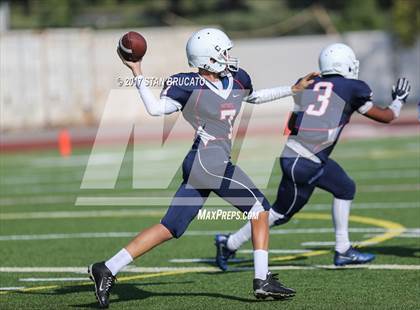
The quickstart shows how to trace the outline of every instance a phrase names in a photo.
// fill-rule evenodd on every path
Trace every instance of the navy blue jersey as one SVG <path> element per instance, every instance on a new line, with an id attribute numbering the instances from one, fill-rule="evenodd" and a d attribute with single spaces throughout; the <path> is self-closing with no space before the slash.
<path id="1" fill-rule="evenodd" d="M 242 68 L 235 72 L 227 71 L 225 75 L 221 78 L 223 89 L 219 89 L 214 84 L 200 76 L 198 73 L 181 73 L 171 76 L 166 82 L 163 90 L 161 96 L 168 97 L 178 102 L 182 111 L 184 117 L 192 126 L 196 132 L 196 136 L 195 147 L 206 146 L 209 144 L 221 146 L 225 152 L 230 154 L 232 133 L 234 122 L 241 108 L 243 98 L 252 92 L 252 85 L 250 77 Z"/>
<path id="2" fill-rule="evenodd" d="M 360 80 L 350 79 L 345 78 L 339 75 L 327 75 L 329 76 L 318 77 L 314 79 L 314 83 L 306 90 L 295 97 L 295 107 L 288 124 L 289 129 L 291 133 L 289 140 L 294 140 L 299 143 L 324 162 L 326 161 L 336 144 L 343 128 L 350 120 L 352 114 L 371 102 L 372 91 L 366 83 Z"/>

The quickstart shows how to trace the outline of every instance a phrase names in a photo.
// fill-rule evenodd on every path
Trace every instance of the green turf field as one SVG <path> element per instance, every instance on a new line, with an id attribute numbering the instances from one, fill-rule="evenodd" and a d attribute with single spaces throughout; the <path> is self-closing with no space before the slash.
<path id="1" fill-rule="evenodd" d="M 270 239 L 270 267 L 280 274 L 281 280 L 298 291 L 293 299 L 282 301 L 256 301 L 252 295 L 252 262 L 251 243 L 238 254 L 239 261 L 232 264 L 232 271 L 224 273 L 216 271 L 212 262 L 215 252 L 213 241 L 215 232 L 234 230 L 242 225 L 242 221 L 214 221 L 196 220 L 182 239 L 169 242 L 136 261 L 131 270 L 120 274 L 111 299 L 111 308 L 118 309 L 365 309 L 420 309 L 420 144 L 419 137 L 374 140 L 343 141 L 332 155 L 357 182 L 358 192 L 352 212 L 351 225 L 351 241 L 372 243 L 365 248 L 378 255 L 373 264 L 359 268 L 332 269 L 332 243 L 334 239 L 330 214 L 330 195 L 318 190 L 303 211 L 289 223 L 273 230 Z M 92 287 L 84 271 L 89 263 L 105 259 L 120 249 L 139 230 L 159 221 L 165 210 L 166 198 L 173 194 L 177 181 L 176 177 L 165 190 L 132 189 L 132 172 L 133 156 L 127 152 L 115 189 L 80 189 L 90 150 L 79 149 L 69 158 L 61 158 L 53 151 L 1 155 L 0 266 L 0 309 L 77 309 L 97 307 Z M 258 175 L 261 154 L 246 160 L 244 170 L 249 171 L 252 177 L 264 183 L 264 175 Z M 279 179 L 279 168 L 274 164 L 274 172 L 269 179 L 268 188 L 263 190 L 272 202 Z M 166 174 L 148 169 L 150 183 L 157 182 Z M 169 155 L 156 162 L 157 166 L 170 167 L 172 163 Z M 107 172 L 106 162 L 98 169 Z M 172 151 L 177 154 L 177 145 L 172 145 Z M 112 150 L 105 150 L 104 156 L 112 154 Z M 254 142 L 257 148 L 263 141 Z"/>

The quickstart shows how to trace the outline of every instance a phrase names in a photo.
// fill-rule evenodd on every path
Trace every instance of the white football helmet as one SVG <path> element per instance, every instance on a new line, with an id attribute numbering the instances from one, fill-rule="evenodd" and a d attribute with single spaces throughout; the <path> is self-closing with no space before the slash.
<path id="1" fill-rule="evenodd" d="M 227 68 L 232 71 L 237 71 L 239 62 L 237 58 L 234 58 L 229 55 L 229 50 L 233 47 L 233 43 L 223 31 L 213 28 L 205 28 L 194 33 L 189 39 L 187 43 L 186 50 L 189 66 L 194 67 L 201 68 L 216 73 L 221 73 Z"/>
<path id="2" fill-rule="evenodd" d="M 337 74 L 341 75 L 346 78 L 350 78 L 357 79 L 359 71 L 359 62 L 356 58 L 354 51 L 348 46 L 344 44 L 340 43 L 336 43 L 328 46 L 324 48 L 321 52 L 319 56 L 319 67 L 322 75 L 333 74 Z"/>

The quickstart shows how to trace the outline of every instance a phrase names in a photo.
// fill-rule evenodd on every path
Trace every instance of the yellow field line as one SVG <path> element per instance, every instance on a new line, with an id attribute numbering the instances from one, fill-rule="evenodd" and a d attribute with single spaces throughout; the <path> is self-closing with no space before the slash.
<path id="1" fill-rule="evenodd" d="M 144 274 L 132 276 L 118 277 L 118 282 L 123 282 L 135 280 L 142 279 L 157 277 L 168 276 L 178 274 L 189 273 L 192 271 L 190 270 L 178 270 L 180 271 L 175 271 L 161 272 L 149 274 Z M 54 289 L 62 287 L 59 285 L 51 285 L 49 286 L 39 286 L 27 288 L 19 289 L 21 290 L 11 291 L 4 291 L 0 292 L 0 295 L 17 292 L 28 292 L 46 290 Z M 89 281 L 84 281 L 86 282 L 81 282 L 75 284 L 79 286 L 93 285 L 93 282 Z"/>
<path id="2" fill-rule="evenodd" d="M 372 225 L 391 230 L 385 232 L 382 234 L 363 241 L 359 246 L 363 246 L 380 243 L 395 237 L 401 234 L 405 231 L 405 227 L 398 223 L 385 220 L 352 215 L 354 216 L 350 216 L 350 221 L 353 222 Z M 119 277 L 117 282 L 122 282 L 156 277 L 167 276 L 179 274 L 194 273 L 200 272 L 198 269 L 190 270 L 186 269 L 184 270 L 172 271 L 138 275 L 132 276 Z M 280 256 L 270 259 L 270 261 L 282 261 L 299 259 L 299 258 L 316 256 L 330 253 L 330 250 L 315 250 L 310 252 L 294 255 Z M 319 213 L 303 213 L 296 215 L 296 218 L 302 219 L 331 220 L 331 214 Z M 37 286 L 14 291 L 4 291 L 0 292 L 1 295 L 17 292 L 28 292 L 55 289 L 61 286 L 58 285 L 52 285 L 50 286 Z M 92 285 L 92 282 L 87 281 L 76 284 L 80 286 Z"/>
<path id="3" fill-rule="evenodd" d="M 377 244 L 385 241 L 395 237 L 401 234 L 405 231 L 405 227 L 398 223 L 380 219 L 351 215 L 348 221 L 352 222 L 372 225 L 387 229 L 392 231 L 387 231 L 379 235 L 366 240 L 360 243 L 360 247 L 368 245 Z M 330 250 L 316 250 L 300 254 L 283 256 L 279 256 L 271 258 L 270 261 L 278 261 L 295 260 L 297 259 L 315 256 L 322 255 L 330 253 Z M 296 218 L 301 219 L 310 219 L 327 220 L 331 220 L 331 214 L 319 213 L 301 213 L 296 215 Z"/>
<path id="4" fill-rule="evenodd" d="M 149 278 L 163 276 L 168 276 L 172 275 L 188 273 L 192 271 L 190 270 L 177 270 L 179 271 L 174 271 L 162 272 L 150 274 L 144 274 L 132 276 L 119 277 L 118 280 L 118 282 L 122 282 L 140 279 L 144 279 Z"/>

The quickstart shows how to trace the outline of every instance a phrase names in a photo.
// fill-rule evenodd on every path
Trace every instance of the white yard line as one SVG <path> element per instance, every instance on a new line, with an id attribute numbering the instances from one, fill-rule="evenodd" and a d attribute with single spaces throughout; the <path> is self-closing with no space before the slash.
<path id="1" fill-rule="evenodd" d="M 33 219 L 43 219 L 66 218 L 88 218 L 111 217 L 130 217 L 137 216 L 141 217 L 146 216 L 161 216 L 166 212 L 166 208 L 150 208 L 146 209 L 140 208 L 142 209 L 130 209 L 108 210 L 99 210 L 93 211 L 89 210 L 81 211 L 68 211 L 36 212 L 22 212 L 0 213 L 0 220 Z M 351 207 L 354 209 L 401 209 L 420 208 L 420 202 L 401 202 L 397 203 L 387 202 L 379 202 L 375 203 L 356 203 Z M 309 204 L 305 209 L 316 210 L 327 210 L 331 209 L 331 204 Z M 127 201 L 130 202 L 130 205 L 135 205 L 139 202 L 137 197 L 126 197 Z M 149 205 L 153 205 L 153 199 L 149 198 L 150 202 Z M 206 207 L 206 209 L 214 209 L 214 207 Z M 233 209 L 229 207 L 218 207 L 221 208 Z M 161 198 L 157 199 L 161 202 Z"/>
<path id="2" fill-rule="evenodd" d="M 379 185 L 362 185 L 357 187 L 357 191 L 360 192 L 385 192 L 383 191 L 389 192 L 410 191 L 416 191 L 420 190 L 420 184 L 416 183 L 417 184 L 399 184 Z"/>
<path id="3" fill-rule="evenodd" d="M 335 241 L 310 241 L 308 242 L 303 242 L 302 241 L 301 246 L 308 247 L 329 246 L 333 246 L 335 245 Z M 357 244 L 359 242 L 353 242 L 353 244 Z"/>
<path id="4" fill-rule="evenodd" d="M 25 288 L 26 287 L 22 287 L 23 286 L 19 287 L 0 287 L 0 291 L 12 291 L 21 290 Z"/>
<path id="5" fill-rule="evenodd" d="M 89 279 L 87 275 L 86 277 L 75 277 L 69 278 L 71 277 L 55 278 L 20 278 L 19 281 L 22 282 L 65 282 L 80 281 L 84 281 Z"/>
<path id="6" fill-rule="evenodd" d="M 66 218 L 89 218 L 110 217 L 114 217 L 153 216 L 162 216 L 166 210 L 161 208 L 157 208 L 153 209 L 133 209 L 111 210 L 85 211 L 64 211 L 42 212 L 28 212 L 6 213 L 0 213 L 0 220 L 32 219 L 43 219 Z"/>
<path id="7" fill-rule="evenodd" d="M 172 259 L 168 260 L 168 262 L 173 263 L 215 263 L 215 259 L 213 258 L 174 258 L 176 259 Z M 312 250 L 298 249 L 270 249 L 269 252 L 275 254 L 298 254 L 310 252 Z M 250 249 L 246 249 L 244 250 L 238 250 L 238 253 L 248 254 L 252 254 L 254 250 Z M 228 260 L 231 262 L 240 262 L 247 261 L 250 259 L 243 259 L 236 258 Z"/>
<path id="8" fill-rule="evenodd" d="M 311 252 L 311 250 L 303 249 L 269 249 L 269 253 L 278 254 L 299 254 L 304 253 Z M 238 250 L 237 252 L 240 253 L 249 254 L 253 254 L 254 250 L 252 249 L 246 249 L 242 250 Z"/>
<path id="9" fill-rule="evenodd" d="M 55 156 L 35 158 L 30 161 L 31 166 L 36 167 L 77 167 L 81 166 L 82 167 L 86 166 L 89 160 L 90 155 L 86 155 L 73 155 L 68 158 L 55 157 Z M 93 158 L 93 164 L 98 165 L 106 165 L 119 164 L 121 161 L 121 154 L 115 153 L 105 153 L 101 154 L 96 154 Z"/>
<path id="10" fill-rule="evenodd" d="M 4 235 L 0 236 L 0 241 L 14 241 L 37 240 L 71 239 L 102 238 L 126 238 L 135 236 L 138 232 L 87 232 L 83 233 L 66 233 L 44 234 L 16 235 Z M 300 228 L 296 229 L 274 229 L 270 230 L 270 235 L 308 234 L 327 234 L 335 232 L 332 228 Z M 395 232 L 401 232 L 401 229 L 391 229 L 389 230 L 381 228 L 374 228 L 369 227 L 365 228 L 350 228 L 348 232 L 355 233 L 372 233 Z M 228 233 L 228 231 L 209 230 L 197 231 L 192 230 L 185 233 L 186 236 L 213 236 L 220 233 Z M 417 234 L 419 228 L 409 228 L 402 230 L 406 233 L 411 234 L 409 233 Z"/>
<path id="11" fill-rule="evenodd" d="M 107 233 L 85 233 L 63 234 L 48 234 L 18 235 L 0 236 L 0 241 L 15 241 L 22 240 L 20 241 L 29 240 L 43 240 L 66 239 L 74 239 L 97 238 L 119 238 L 132 237 L 137 233 L 131 232 L 109 232 Z"/>
<path id="12" fill-rule="evenodd" d="M 87 273 L 87 268 L 89 267 L 85 266 L 87 267 L 0 267 L 0 272 L 5 273 Z"/>
<path id="13" fill-rule="evenodd" d="M 79 206 L 142 206 L 165 205 L 169 205 L 173 197 L 172 196 L 166 197 L 111 197 L 107 196 L 101 197 L 78 196 L 74 205 Z M 414 184 L 410 184 L 368 185 L 361 185 L 357 187 L 357 192 L 384 192 L 415 191 L 420 190 L 420 184 L 416 183 Z M 210 197 L 207 201 L 207 205 L 228 205 L 217 197 Z M 266 194 L 277 194 L 277 189 L 267 189 L 263 191 Z M 330 194 L 324 191 L 315 191 L 314 194 Z"/>
<path id="14" fill-rule="evenodd" d="M 396 203 L 390 202 L 377 202 L 373 203 L 353 203 L 351 208 L 354 209 L 405 209 L 420 208 L 420 202 L 394 202 Z M 307 204 L 309 205 L 305 207 L 310 209 L 313 210 L 330 210 L 331 208 L 331 204 Z"/>
<path id="15" fill-rule="evenodd" d="M 82 181 L 69 183 L 61 182 L 59 178 L 56 183 L 34 184 L 28 184 L 28 186 L 21 186 L 17 187 L 11 184 L 10 185 L 4 184 L 4 191 L 11 195 L 24 194 L 49 194 L 53 193 L 60 194 L 71 194 L 75 196 L 81 192 L 80 187 Z M 402 191 L 411 191 L 420 190 L 420 184 L 415 182 L 419 175 L 414 171 L 409 171 L 400 176 L 395 173 L 389 173 L 391 179 L 395 179 L 408 178 L 412 179 L 416 178 L 416 180 L 406 180 L 406 182 L 395 184 L 381 184 L 359 185 L 357 189 L 360 192 L 370 192 L 387 191 L 391 192 Z M 103 197 L 81 197 L 77 205 L 109 205 L 109 202 Z M 154 187 L 163 190 L 167 190 L 161 186 L 168 183 L 163 181 L 157 175 L 151 175 L 147 178 L 148 184 L 147 188 Z M 96 185 L 98 189 L 109 189 L 108 178 L 99 175 L 90 181 L 97 181 Z M 353 177 L 357 180 L 368 180 L 380 178 L 376 175 L 376 171 L 369 173 L 365 173 L 361 178 Z M 128 177 L 118 179 L 120 183 L 124 184 L 126 189 L 132 188 L 132 179 Z M 251 173 L 250 176 L 262 184 L 266 184 L 269 176 L 259 176 Z M 166 205 L 172 197 L 163 197 Z M 266 190 L 263 192 L 275 194 L 276 190 Z M 123 201 L 118 203 L 125 205 L 127 201 Z M 109 198 L 125 198 L 123 197 L 106 197 Z M 315 194 L 322 193 L 316 190 Z M 143 203 L 148 205 L 147 200 Z"/>
<path id="16" fill-rule="evenodd" d="M 367 264 L 365 265 L 349 265 L 345 267 L 337 267 L 333 265 L 312 265 L 302 266 L 294 265 L 270 266 L 270 270 L 291 270 L 314 269 L 341 269 L 345 268 L 358 269 L 392 270 L 420 270 L 420 265 L 381 264 Z M 87 267 L 0 267 L 0 272 L 9 273 L 87 273 Z M 214 272 L 221 271 L 216 267 L 126 267 L 122 272 L 137 273 L 145 273 L 168 272 L 174 271 L 197 272 Z M 229 269 L 232 271 L 248 271 L 253 270 L 253 267 L 237 267 Z"/>
<path id="17" fill-rule="evenodd" d="M 360 185 L 357 186 L 357 193 L 365 193 L 386 192 L 390 193 L 399 192 L 412 192 L 420 190 L 420 183 L 406 183 L 404 184 L 382 184 Z M 315 189 L 314 195 L 332 195 L 325 191 L 319 189 Z M 277 192 L 277 190 L 271 189 L 269 190 L 264 190 L 265 195 L 275 195 Z"/>
<path id="18" fill-rule="evenodd" d="M 27 197 L 5 198 L 0 198 L 0 205 L 5 206 L 14 206 L 18 204 L 20 205 L 25 204 L 54 204 L 69 203 L 74 204 L 75 200 L 75 197 L 72 197 L 68 195 L 61 195 L 57 196 L 31 196 Z"/>
<path id="19" fill-rule="evenodd" d="M 72 186 L 60 184 L 43 184 L 45 185 L 33 186 L 24 186 L 18 187 L 12 186 L 7 189 L 8 194 L 23 194 L 49 194 L 53 193 L 62 194 L 64 193 L 75 196 L 81 192 L 80 186 L 77 183 Z M 358 192 L 365 192 L 369 193 L 374 192 L 381 192 L 385 191 L 389 192 L 416 191 L 420 190 L 420 183 L 411 183 L 389 184 L 358 185 L 357 189 Z M 78 198 L 77 205 L 128 205 L 133 205 L 130 198 L 127 203 L 126 197 L 98 197 L 84 197 Z M 167 183 L 159 179 L 148 179 L 148 188 L 144 189 L 154 188 L 155 187 L 165 191 L 167 188 L 158 188 Z M 108 189 L 109 182 L 105 182 L 105 185 L 103 184 L 104 180 L 99 179 L 97 185 L 97 189 Z M 169 204 L 173 196 L 160 198 L 162 202 L 158 204 Z M 121 180 L 120 183 L 124 182 L 127 189 L 132 188 L 132 180 Z M 141 197 L 142 202 L 135 204 L 150 205 L 147 197 Z M 278 190 L 269 190 L 265 189 L 263 193 L 271 194 L 275 194 Z M 324 194 L 327 192 L 321 191 L 315 191 L 314 194 Z M 253 177 L 253 179 L 258 181 L 258 177 Z M 115 200 L 117 202 L 110 203 Z"/>
<path id="20" fill-rule="evenodd" d="M 396 170 L 385 170 L 363 171 L 354 171 L 348 173 L 353 178 L 357 180 L 367 180 L 383 178 L 390 179 L 413 178 L 420 179 L 420 172 L 418 168 L 400 170 L 394 169 Z"/>
<path id="21" fill-rule="evenodd" d="M 7 185 L 11 186 L 18 185 L 20 186 L 29 185 L 42 188 L 41 184 L 44 185 L 53 186 L 59 184 L 80 184 L 83 178 L 83 174 L 80 172 L 68 172 L 58 178 L 54 178 L 52 175 L 34 174 L 23 176 L 24 175 L 10 176 L 1 180 L 0 184 L 3 186 Z M 357 180 L 368 180 L 382 178 L 390 179 L 413 178 L 420 178 L 420 172 L 416 166 L 411 168 L 382 170 L 378 169 L 374 170 L 363 170 L 353 171 L 349 168 L 349 173 L 351 177 Z M 99 181 L 114 180 L 114 178 L 107 170 L 96 173 L 94 176 L 90 175 L 90 180 L 94 179 Z M 123 170 L 119 175 L 119 182 L 123 179 L 130 180 L 131 182 L 131 174 Z M 264 177 L 264 175 L 258 175 L 254 172 L 251 176 L 252 179 L 259 177 Z M 152 177 L 157 175 L 151 173 L 150 176 Z"/>
<path id="22" fill-rule="evenodd" d="M 213 258 L 180 258 L 176 259 L 172 259 L 168 260 L 168 262 L 173 263 L 215 263 L 215 259 Z M 248 260 L 246 259 L 239 259 L 236 258 L 228 260 L 231 262 L 243 262 Z"/>

